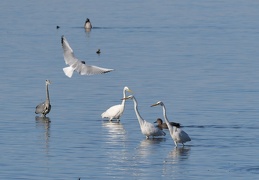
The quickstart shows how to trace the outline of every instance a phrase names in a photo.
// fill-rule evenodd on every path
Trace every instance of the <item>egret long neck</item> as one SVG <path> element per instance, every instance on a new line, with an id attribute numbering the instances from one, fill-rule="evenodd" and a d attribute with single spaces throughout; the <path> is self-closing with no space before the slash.
<path id="1" fill-rule="evenodd" d="M 143 118 L 141 116 L 138 111 L 138 107 L 137 109 L 138 105 L 137 101 L 134 97 L 133 99 L 134 103 L 134 109 L 138 120 L 140 125 L 141 126 L 144 122 Z"/>
<path id="2" fill-rule="evenodd" d="M 46 84 L 46 99 L 50 101 L 49 96 L 48 84 Z"/>
<path id="3" fill-rule="evenodd" d="M 126 90 L 123 90 L 123 99 L 121 105 L 122 103 L 123 109 L 125 105 L 125 103 L 126 99 L 125 101 L 126 95 Z"/>
<path id="4" fill-rule="evenodd" d="M 173 127 L 170 123 L 167 118 L 166 111 L 166 107 L 163 105 L 162 104 L 164 118 L 167 125 L 169 129 L 173 129 L 176 127 Z"/>

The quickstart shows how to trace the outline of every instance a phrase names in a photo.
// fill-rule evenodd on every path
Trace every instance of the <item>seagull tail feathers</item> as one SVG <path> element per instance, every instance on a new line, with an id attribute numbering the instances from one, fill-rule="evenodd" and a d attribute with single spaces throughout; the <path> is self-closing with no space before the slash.
<path id="1" fill-rule="evenodd" d="M 63 68 L 63 70 L 66 76 L 68 76 L 70 79 L 72 77 L 74 70 L 73 68 L 69 66 L 70 67 L 67 67 Z"/>
<path id="2" fill-rule="evenodd" d="M 106 118 L 106 111 L 102 113 L 101 116 L 102 118 Z"/>

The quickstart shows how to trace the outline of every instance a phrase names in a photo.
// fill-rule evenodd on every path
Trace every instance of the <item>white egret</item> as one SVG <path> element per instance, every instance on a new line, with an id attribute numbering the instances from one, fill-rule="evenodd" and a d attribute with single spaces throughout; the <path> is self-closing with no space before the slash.
<path id="1" fill-rule="evenodd" d="M 142 118 L 138 111 L 138 105 L 137 101 L 133 95 L 131 95 L 123 99 L 132 99 L 134 103 L 134 108 L 137 118 L 138 119 L 142 134 L 144 134 L 148 140 L 149 136 L 153 136 L 153 138 L 156 136 L 164 136 L 167 134 L 162 130 L 158 128 L 158 127 L 153 124 L 149 122 L 148 122 Z"/>
<path id="2" fill-rule="evenodd" d="M 49 95 L 48 85 L 49 85 L 52 83 L 48 80 L 46 80 L 46 100 L 38 105 L 36 107 L 35 113 L 38 114 L 42 114 L 43 117 L 46 117 L 46 113 L 47 114 L 50 112 L 51 108 L 50 100 Z"/>
<path id="3" fill-rule="evenodd" d="M 153 123 L 157 123 L 157 127 L 159 127 L 161 129 L 168 129 L 168 127 L 166 123 L 163 123 L 163 120 L 161 118 L 157 118 L 157 120 Z M 170 122 L 171 125 L 176 127 L 179 128 L 180 127 L 180 123 L 172 122 Z"/>
<path id="4" fill-rule="evenodd" d="M 104 118 L 109 118 L 110 121 L 114 120 L 112 119 L 117 119 L 117 121 L 119 121 L 122 114 L 123 114 L 125 106 L 125 99 L 122 99 L 122 103 L 117 105 L 112 106 L 106 110 L 106 111 L 101 114 L 101 117 Z M 132 92 L 126 85 L 123 90 L 123 98 L 127 97 L 126 96 L 126 91 L 128 92 Z"/>
<path id="5" fill-rule="evenodd" d="M 88 65 L 83 61 L 78 60 L 74 55 L 73 51 L 68 42 L 64 36 L 62 36 L 61 39 L 61 43 L 63 48 L 64 54 L 64 59 L 66 64 L 70 66 L 62 69 L 67 77 L 68 76 L 70 79 L 72 76 L 74 71 L 77 71 L 79 74 L 84 75 L 91 75 L 107 73 L 108 72 L 113 71 L 113 69 L 102 68 L 100 67 Z"/>
<path id="6" fill-rule="evenodd" d="M 91 29 L 92 27 L 91 23 L 89 18 L 87 18 L 85 22 L 84 27 L 86 29 Z"/>
<path id="7" fill-rule="evenodd" d="M 151 107 L 159 105 L 161 105 L 163 109 L 163 113 L 165 121 L 169 129 L 170 133 L 171 136 L 174 141 L 174 142 L 177 148 L 178 144 L 178 143 L 182 143 L 183 147 L 185 142 L 191 141 L 191 139 L 187 133 L 179 128 L 176 127 L 171 125 L 167 118 L 166 112 L 166 108 L 163 102 L 159 101 L 155 104 L 151 105 Z"/>

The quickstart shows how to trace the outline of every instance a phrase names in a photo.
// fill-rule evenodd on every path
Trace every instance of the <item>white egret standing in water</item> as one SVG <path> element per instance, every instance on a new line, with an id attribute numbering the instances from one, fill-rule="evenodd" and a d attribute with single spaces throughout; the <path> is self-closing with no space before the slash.
<path id="1" fill-rule="evenodd" d="M 74 71 L 76 71 L 81 75 L 91 75 L 107 73 L 108 72 L 113 71 L 113 69 L 101 68 L 102 67 L 88 65 L 83 61 L 78 60 L 74 55 L 73 51 L 68 42 L 64 36 L 61 37 L 61 42 L 64 53 L 64 59 L 66 64 L 70 66 L 62 69 L 67 77 L 68 76 L 70 79 L 72 76 Z"/>
<path id="2" fill-rule="evenodd" d="M 167 134 L 162 130 L 158 128 L 158 127 L 153 124 L 149 122 L 148 122 L 142 118 L 138 111 L 138 105 L 137 101 L 133 95 L 131 95 L 123 99 L 132 99 L 134 103 L 134 108 L 137 118 L 138 119 L 142 134 L 144 134 L 148 140 L 149 136 L 154 136 L 152 137 L 159 136 L 164 136 Z"/>
<path id="3" fill-rule="evenodd" d="M 117 105 L 112 106 L 106 110 L 106 111 L 101 114 L 101 117 L 104 118 L 109 118 L 110 121 L 114 120 L 112 119 L 117 119 L 117 121 L 119 121 L 122 114 L 123 114 L 125 106 L 125 99 L 122 99 L 122 103 Z M 128 92 L 132 92 L 126 85 L 123 90 L 123 98 L 127 97 L 126 96 L 126 91 Z"/>
<path id="4" fill-rule="evenodd" d="M 36 107 L 35 113 L 38 114 L 42 114 L 43 117 L 47 116 L 45 115 L 48 114 L 50 112 L 51 108 L 50 100 L 49 95 L 48 85 L 49 85 L 52 83 L 48 80 L 46 80 L 46 100 L 38 105 Z"/>
<path id="5" fill-rule="evenodd" d="M 185 142 L 191 141 L 191 139 L 187 133 L 179 128 L 176 127 L 171 125 L 167 118 L 166 111 L 166 109 L 164 103 L 160 101 L 159 101 L 155 104 L 151 105 L 151 107 L 159 105 L 161 105 L 163 109 L 163 113 L 165 121 L 169 129 L 170 133 L 171 136 L 174 141 L 174 142 L 177 148 L 178 144 L 178 143 L 182 143 L 183 147 Z"/>

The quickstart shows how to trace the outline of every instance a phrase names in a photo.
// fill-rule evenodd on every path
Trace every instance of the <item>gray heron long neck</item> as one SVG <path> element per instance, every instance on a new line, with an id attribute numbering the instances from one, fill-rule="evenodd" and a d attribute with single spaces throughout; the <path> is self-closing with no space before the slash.
<path id="1" fill-rule="evenodd" d="M 164 105 L 162 105 L 163 111 L 163 115 L 166 122 L 167 123 L 169 123 L 168 118 L 167 120 L 166 109 Z"/>
<path id="2" fill-rule="evenodd" d="M 50 101 L 49 96 L 48 84 L 46 84 L 46 98 L 49 102 Z"/>
<path id="3" fill-rule="evenodd" d="M 138 120 L 140 125 L 141 126 L 144 122 L 143 118 L 141 116 L 138 111 L 138 107 L 137 109 L 138 105 L 137 101 L 134 97 L 133 99 L 134 103 L 134 109 Z"/>

